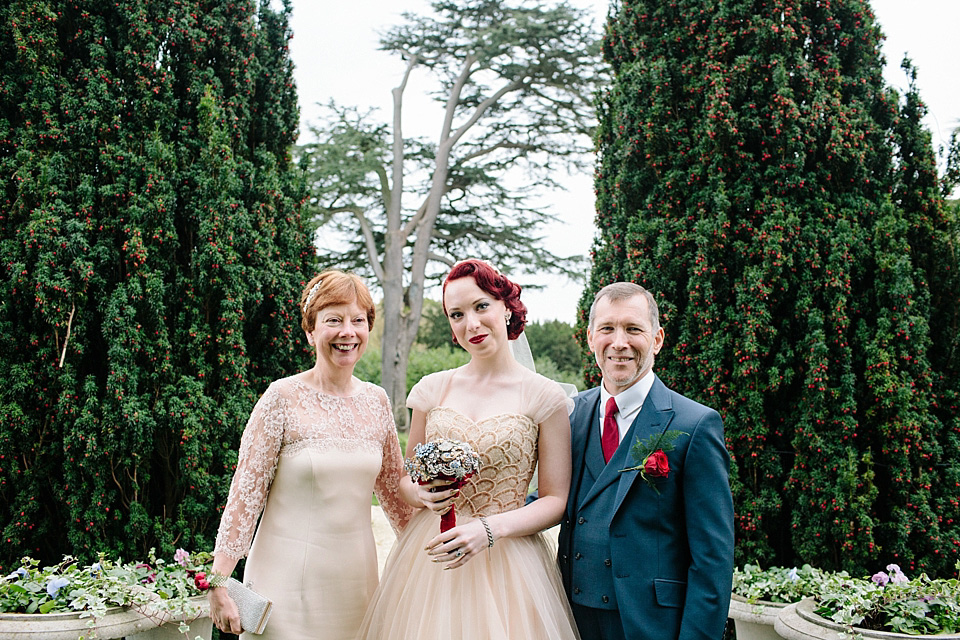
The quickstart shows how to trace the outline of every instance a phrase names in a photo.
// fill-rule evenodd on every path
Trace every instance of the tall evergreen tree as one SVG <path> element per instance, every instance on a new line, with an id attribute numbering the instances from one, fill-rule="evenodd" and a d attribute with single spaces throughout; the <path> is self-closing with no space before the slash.
<path id="1" fill-rule="evenodd" d="M 946 218 L 925 160 L 932 150 L 920 126 L 915 98 L 903 102 L 882 81 L 881 33 L 865 0 L 679 0 L 670 3 L 624 0 L 608 23 L 604 52 L 616 75 L 612 87 L 599 99 L 597 239 L 591 285 L 581 303 L 580 335 L 593 290 L 616 279 L 634 280 L 654 291 L 661 303 L 668 341 L 656 367 L 664 382 L 722 412 L 731 453 L 739 561 L 801 562 L 862 572 L 888 562 L 933 572 L 951 571 L 956 547 L 944 535 L 942 516 L 955 518 L 958 510 L 932 493 L 931 486 L 948 460 L 942 446 L 943 426 L 936 412 L 931 336 L 941 336 L 930 296 L 947 296 L 956 308 L 958 294 L 934 285 Z"/>
<path id="2" fill-rule="evenodd" d="M 297 133 L 298 112 L 288 49 L 290 3 L 275 11 L 269 1 L 127 0 L 93 5 L 62 0 L 14 0 L 0 8 L 0 138 L 2 292 L 0 304 L 0 492 L 1 566 L 27 554 L 54 561 L 66 552 L 89 557 L 102 550 L 143 557 L 150 547 L 210 548 L 246 417 L 268 381 L 300 365 L 298 294 L 312 253 L 297 210 L 304 189 L 288 155 Z"/>

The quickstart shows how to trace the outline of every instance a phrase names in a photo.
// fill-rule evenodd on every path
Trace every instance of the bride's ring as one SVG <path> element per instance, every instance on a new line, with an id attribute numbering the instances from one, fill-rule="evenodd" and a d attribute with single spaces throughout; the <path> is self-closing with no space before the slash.
<path id="1" fill-rule="evenodd" d="M 459 556 L 460 558 L 463 554 L 462 550 L 458 548 L 455 553 L 455 556 L 459 558 Z"/>

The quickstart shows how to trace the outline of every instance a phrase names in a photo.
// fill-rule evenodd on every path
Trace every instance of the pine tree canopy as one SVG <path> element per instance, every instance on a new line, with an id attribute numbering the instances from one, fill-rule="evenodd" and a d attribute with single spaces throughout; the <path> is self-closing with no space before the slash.
<path id="1" fill-rule="evenodd" d="M 863 573 L 894 561 L 906 570 L 950 574 L 960 547 L 957 309 L 958 303 L 956 215 L 942 201 L 929 134 L 919 125 L 925 109 L 914 88 L 900 96 L 882 82 L 881 33 L 865 0 L 677 0 L 673 2 L 625 0 L 608 22 L 604 54 L 614 69 L 615 81 L 599 98 L 597 228 L 591 283 L 581 302 L 580 336 L 594 291 L 614 280 L 632 280 L 655 292 L 667 338 L 655 369 L 667 385 L 720 411 L 725 423 L 735 501 L 738 563 L 798 564 Z"/>
<path id="2" fill-rule="evenodd" d="M 211 550 L 243 426 L 254 403 L 269 381 L 303 364 L 297 303 L 312 251 L 297 210 L 303 190 L 288 154 L 297 134 L 298 116 L 288 45 L 290 3 L 275 11 L 267 0 L 224 3 L 164 0 L 79 3 L 56 0 L 13 0 L 0 7 L 0 253 L 3 273 L 0 301 L 0 531 L 0 566 L 7 567 L 25 554 L 52 562 L 66 553 L 89 558 L 101 551 L 145 558 L 149 548 Z"/>

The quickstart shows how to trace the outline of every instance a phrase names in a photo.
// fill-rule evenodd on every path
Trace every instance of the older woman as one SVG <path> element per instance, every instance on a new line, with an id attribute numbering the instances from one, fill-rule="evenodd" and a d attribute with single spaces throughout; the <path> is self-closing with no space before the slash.
<path id="1" fill-rule="evenodd" d="M 243 581 L 274 602 L 273 613 L 261 639 L 353 639 L 377 584 L 377 560 L 370 515 L 371 493 L 375 492 L 396 531 L 404 527 L 412 511 L 397 493 L 403 463 L 388 398 L 381 388 L 353 377 L 354 367 L 365 350 L 376 312 L 370 293 L 358 276 L 329 270 L 309 281 L 301 296 L 302 327 L 316 355 L 313 368 L 272 383 L 256 405 L 243 433 L 237 465 L 217 536 L 209 597 L 211 617 L 220 630 L 239 634 L 241 628 L 237 607 L 222 585 L 240 559 L 249 552 Z"/>

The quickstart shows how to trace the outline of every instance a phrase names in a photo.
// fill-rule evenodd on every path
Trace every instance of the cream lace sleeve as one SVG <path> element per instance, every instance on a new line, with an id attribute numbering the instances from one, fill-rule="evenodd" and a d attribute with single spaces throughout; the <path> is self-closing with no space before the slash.
<path id="1" fill-rule="evenodd" d="M 383 442 L 383 449 L 381 470 L 376 480 L 374 492 L 395 533 L 399 535 L 411 517 L 414 508 L 402 499 L 399 492 L 399 483 L 404 471 L 403 464 L 404 460 L 402 455 L 389 401 L 385 392 L 381 389 L 382 400 Z"/>
<path id="2" fill-rule="evenodd" d="M 274 476 L 282 443 L 285 425 L 288 419 L 287 402 L 272 384 L 255 406 L 242 435 L 237 464 L 218 531 L 214 555 L 223 554 L 238 560 L 244 557 L 250 549 L 257 522 L 265 504 L 270 485 Z"/>

